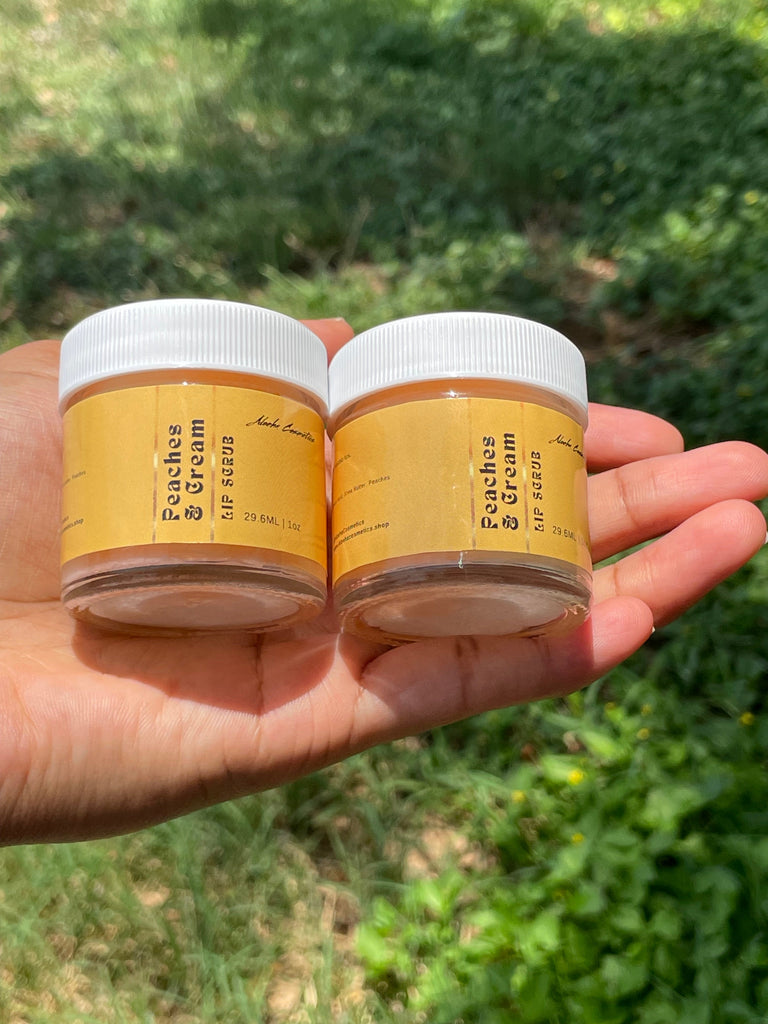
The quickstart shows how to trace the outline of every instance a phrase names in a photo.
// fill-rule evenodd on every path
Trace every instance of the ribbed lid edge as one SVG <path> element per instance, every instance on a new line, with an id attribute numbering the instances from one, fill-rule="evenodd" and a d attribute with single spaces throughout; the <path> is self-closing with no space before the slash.
<path id="1" fill-rule="evenodd" d="M 114 307 L 89 316 L 70 330 L 62 341 L 58 390 L 60 403 L 88 384 L 117 375 L 172 368 L 195 368 L 221 370 L 259 375 L 294 384 L 314 394 L 327 406 L 327 357 L 324 345 L 310 329 L 298 321 L 281 313 L 242 303 L 195 298 L 151 300 Z"/>
<path id="2" fill-rule="evenodd" d="M 390 322 L 361 333 L 339 350 L 329 367 L 329 403 L 331 417 L 350 402 L 377 391 L 409 382 L 447 378 L 485 378 L 509 380 L 539 386 L 571 399 L 586 411 L 588 407 L 586 368 L 582 354 L 574 344 L 556 330 L 530 320 L 502 314 L 478 312 L 451 312 L 416 316 Z"/>

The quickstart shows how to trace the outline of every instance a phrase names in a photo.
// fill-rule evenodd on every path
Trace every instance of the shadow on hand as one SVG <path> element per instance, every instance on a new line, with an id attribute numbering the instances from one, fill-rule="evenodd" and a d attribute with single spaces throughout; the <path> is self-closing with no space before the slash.
<path id="1" fill-rule="evenodd" d="M 288 631 L 269 635 L 244 632 L 221 634 L 192 634 L 176 637 L 137 637 L 111 633 L 78 622 L 73 640 L 73 652 L 85 666 L 104 675 L 139 682 L 162 692 L 171 698 L 190 701 L 229 710 L 260 716 L 299 699 L 322 683 L 332 669 L 337 650 L 337 636 L 316 630 L 302 635 Z"/>

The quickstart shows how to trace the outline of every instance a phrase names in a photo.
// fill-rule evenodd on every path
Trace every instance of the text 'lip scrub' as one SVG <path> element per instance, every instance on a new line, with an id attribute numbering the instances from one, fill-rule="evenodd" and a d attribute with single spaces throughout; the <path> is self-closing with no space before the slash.
<path id="1" fill-rule="evenodd" d="M 284 315 L 245 304 L 201 299 L 171 299 L 136 303 L 99 312 L 74 327 L 62 342 L 59 393 L 63 417 L 62 600 L 79 619 L 130 632 L 279 628 L 313 616 L 326 604 L 326 511 L 324 426 L 327 404 L 327 358 L 323 344 L 306 326 Z"/>
<path id="2" fill-rule="evenodd" d="M 564 631 L 582 622 L 589 611 L 591 571 L 587 515 L 587 476 L 583 440 L 588 408 L 584 360 L 577 347 L 556 331 L 524 319 L 491 313 L 443 313 L 406 318 L 363 332 L 343 347 L 331 363 L 329 374 L 330 410 L 329 429 L 334 441 L 332 536 L 332 573 L 335 605 L 345 630 L 382 642 L 465 635 L 533 636 Z"/>

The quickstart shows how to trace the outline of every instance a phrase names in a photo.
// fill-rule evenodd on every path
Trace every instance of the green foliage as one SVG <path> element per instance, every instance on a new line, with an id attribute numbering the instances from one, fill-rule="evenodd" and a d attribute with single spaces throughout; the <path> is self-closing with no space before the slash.
<path id="1" fill-rule="evenodd" d="M 451 247 L 460 243 L 479 253 L 503 238 L 548 232 L 560 251 L 531 289 L 530 268 L 511 255 L 504 274 L 469 272 L 456 288 L 464 305 L 516 309 L 558 323 L 569 319 L 568 269 L 575 240 L 598 256 L 616 260 L 620 280 L 592 305 L 636 315 L 651 305 L 668 322 L 716 328 L 765 316 L 761 304 L 763 193 L 767 193 L 764 24 L 750 5 L 663 5 L 613 4 L 602 15 L 575 2 L 501 4 L 484 0 L 435 4 L 388 0 L 362 5 L 346 0 L 309 0 L 301 5 L 268 0 L 256 6 L 230 0 L 177 1 L 161 14 L 150 1 L 127 3 L 120 31 L 81 2 L 56 25 L 74 51 L 78 36 L 91 45 L 91 73 L 53 67 L 44 52 L 25 66 L 16 65 L 11 47 L 30 35 L 25 13 L 12 14 L 17 40 L 9 35 L 8 106 L 0 195 L 6 208 L 0 246 L 4 316 L 28 322 L 49 314 L 50 297 L 74 289 L 102 303 L 157 293 L 233 294 L 258 287 L 279 272 L 324 273 L 357 262 L 396 262 L 405 277 L 433 269 L 456 286 Z"/>
<path id="2" fill-rule="evenodd" d="M 729 645 L 737 601 L 704 608 L 646 660 L 644 676 L 636 664 L 569 700 L 496 715 L 443 732 L 441 746 L 471 761 L 485 757 L 491 774 L 485 784 L 478 776 L 455 799 L 465 816 L 463 828 L 480 846 L 497 851 L 496 871 L 447 868 L 424 886 L 412 886 L 395 898 L 378 899 L 361 927 L 359 949 L 371 975 L 392 990 L 410 992 L 410 1005 L 435 1020 L 503 1020 L 505 1012 L 522 1021 L 575 1022 L 759 1021 L 768 1011 L 768 906 L 764 899 L 768 822 L 768 731 L 762 685 L 768 661 L 765 643 Z M 706 630 L 712 639 L 697 651 L 690 633 Z M 765 595 L 765 558 L 758 576 Z"/>
<path id="3" fill-rule="evenodd" d="M 330 772 L 257 799 L 232 803 L 131 836 L 89 843 L 7 849 L 0 855 L 0 946 L 2 950 L 0 1019 L 29 1021 L 168 1022 L 240 1024 L 245 1021 L 278 1021 L 300 1008 L 315 1005 L 312 1020 L 322 1024 L 365 1024 L 366 1002 L 346 935 L 359 919 L 359 902 L 373 878 L 386 879 L 379 817 L 384 808 L 382 789 L 368 765 L 351 762 Z M 397 814 L 388 821 L 396 828 Z"/>
<path id="4" fill-rule="evenodd" d="M 359 263 L 307 277 L 271 271 L 263 294 L 270 304 L 292 315 L 310 317 L 335 316 L 340 308 L 358 330 L 399 317 L 434 311 L 476 308 L 525 314 L 546 322 L 557 320 L 562 314 L 563 303 L 552 289 L 553 270 L 522 235 L 506 232 L 486 236 L 475 242 L 469 239 L 454 239 L 445 250 L 421 254 L 408 264 L 391 260 L 374 265 Z"/>
<path id="5" fill-rule="evenodd" d="M 768 862 L 768 720 L 764 684 L 768 663 L 768 559 L 764 553 L 741 574 L 738 589 L 721 589 L 651 642 L 631 663 L 583 693 L 561 701 L 490 714 L 437 733 L 414 767 L 428 784 L 441 783 L 440 809 L 480 849 L 494 851 L 494 863 L 456 858 L 430 877 L 429 886 L 382 892 L 360 925 L 358 948 L 379 991 L 392 1000 L 407 991 L 409 1008 L 436 1020 L 579 1022 L 758 1022 L 768 1013 L 768 906 L 764 894 Z"/>
<path id="6" fill-rule="evenodd" d="M 737 194 L 723 184 L 708 188 L 689 210 L 670 210 L 662 218 L 654 234 L 637 231 L 637 240 L 629 243 L 622 254 L 620 278 L 605 290 L 604 299 L 611 306 L 625 305 L 638 314 L 650 303 L 666 323 L 696 322 L 713 327 L 764 320 L 768 306 L 765 290 L 757 286 L 768 268 L 768 195 L 753 189 Z"/>

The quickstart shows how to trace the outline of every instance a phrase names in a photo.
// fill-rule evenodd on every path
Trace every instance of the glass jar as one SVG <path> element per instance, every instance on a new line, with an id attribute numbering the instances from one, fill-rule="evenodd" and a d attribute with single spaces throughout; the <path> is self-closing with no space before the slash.
<path id="1" fill-rule="evenodd" d="M 326 511 L 324 423 L 327 407 L 327 358 L 323 344 L 304 324 L 275 312 L 244 304 L 200 299 L 176 299 L 135 303 L 99 312 L 73 328 L 62 341 L 59 404 L 63 415 L 62 600 L 74 617 L 114 629 L 137 633 L 280 628 L 316 615 L 326 603 Z"/>
<path id="2" fill-rule="evenodd" d="M 591 573 L 587 515 L 587 477 L 583 439 L 588 409 L 584 360 L 577 348 L 560 333 L 532 321 L 491 313 L 444 313 L 407 318 L 367 330 L 342 348 L 331 363 L 329 432 L 334 440 L 331 550 L 334 601 L 344 629 L 374 640 L 393 643 L 432 637 L 467 635 L 536 636 L 565 631 L 584 621 L 590 607 Z"/>

